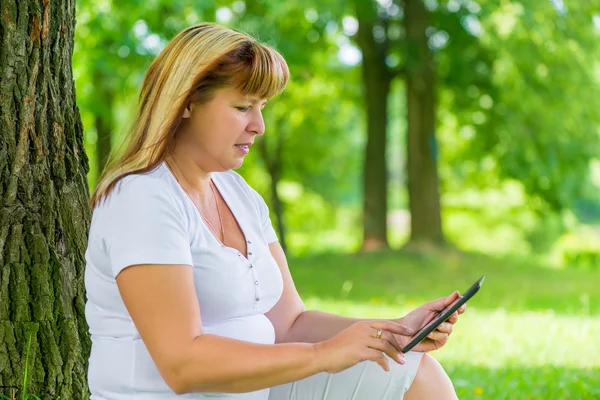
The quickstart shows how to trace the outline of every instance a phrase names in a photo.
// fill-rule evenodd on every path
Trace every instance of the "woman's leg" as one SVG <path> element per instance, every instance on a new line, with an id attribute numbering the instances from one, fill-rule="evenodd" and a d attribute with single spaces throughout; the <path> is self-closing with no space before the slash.
<path id="1" fill-rule="evenodd" d="M 413 381 L 421 364 L 422 353 L 410 352 L 405 355 L 406 361 L 404 365 L 398 364 L 386 355 L 390 368 L 389 372 L 384 371 L 377 363 L 369 361 L 362 362 L 346 370 L 336 374 L 320 373 L 299 381 L 271 388 L 269 400 L 401 400 Z"/>
<path id="2" fill-rule="evenodd" d="M 448 376 L 438 361 L 428 354 L 424 354 L 421 360 L 416 376 L 409 389 L 405 394 L 404 400 L 426 400 L 430 399 L 441 400 L 456 400 L 457 398 L 453 385 Z"/>

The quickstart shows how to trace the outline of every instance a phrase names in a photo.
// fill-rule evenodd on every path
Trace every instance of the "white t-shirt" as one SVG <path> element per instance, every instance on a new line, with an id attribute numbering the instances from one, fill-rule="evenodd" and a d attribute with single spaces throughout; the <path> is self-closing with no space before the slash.
<path id="1" fill-rule="evenodd" d="M 246 183 L 240 175 L 232 171 L 211 174 L 213 181 L 239 223 L 247 241 L 248 258 L 233 248 L 222 245 L 208 228 L 198 211 L 163 162 L 153 171 L 146 174 L 132 175 L 121 180 L 106 200 L 93 213 L 86 256 L 85 282 L 87 297 L 85 312 L 92 340 L 88 377 L 92 400 L 147 400 L 229 398 L 248 400 L 267 400 L 269 389 L 244 394 L 196 393 L 177 396 L 163 381 L 122 300 L 115 279 L 122 269 L 135 264 L 185 264 L 193 266 L 195 288 L 201 311 L 204 332 L 257 343 L 271 344 L 275 342 L 274 328 L 264 313 L 270 310 L 281 297 L 283 286 L 281 273 L 267 245 L 278 240 L 270 221 L 268 208 L 260 195 Z"/>

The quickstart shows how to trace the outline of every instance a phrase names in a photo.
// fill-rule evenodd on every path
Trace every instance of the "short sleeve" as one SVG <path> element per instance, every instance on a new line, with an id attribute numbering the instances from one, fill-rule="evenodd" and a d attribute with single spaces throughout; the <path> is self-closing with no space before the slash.
<path id="1" fill-rule="evenodd" d="M 141 175 L 120 181 L 99 210 L 102 221 L 102 237 L 114 278 L 126 267 L 139 264 L 178 264 L 193 265 L 185 215 L 177 203 L 166 182 L 159 179 Z"/>
<path id="2" fill-rule="evenodd" d="M 250 192 L 258 209 L 262 231 L 268 244 L 279 241 L 272 224 L 270 217 L 269 209 L 266 203 L 263 198 L 256 190 L 249 186 Z"/>

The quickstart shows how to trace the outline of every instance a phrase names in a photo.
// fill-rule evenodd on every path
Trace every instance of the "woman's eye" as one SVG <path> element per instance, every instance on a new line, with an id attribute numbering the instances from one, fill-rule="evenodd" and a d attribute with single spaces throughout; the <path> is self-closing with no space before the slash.
<path id="1" fill-rule="evenodd" d="M 235 107 L 239 110 L 243 112 L 245 112 L 249 110 L 250 108 L 250 106 L 246 106 L 248 107 Z"/>

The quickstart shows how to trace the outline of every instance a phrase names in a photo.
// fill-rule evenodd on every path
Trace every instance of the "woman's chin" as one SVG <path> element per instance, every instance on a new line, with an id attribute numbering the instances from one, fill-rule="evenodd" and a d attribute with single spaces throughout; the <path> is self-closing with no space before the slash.
<path id="1" fill-rule="evenodd" d="M 244 157 L 240 157 L 227 165 L 231 167 L 228 169 L 236 169 L 240 168 L 243 164 L 244 160 Z"/>

